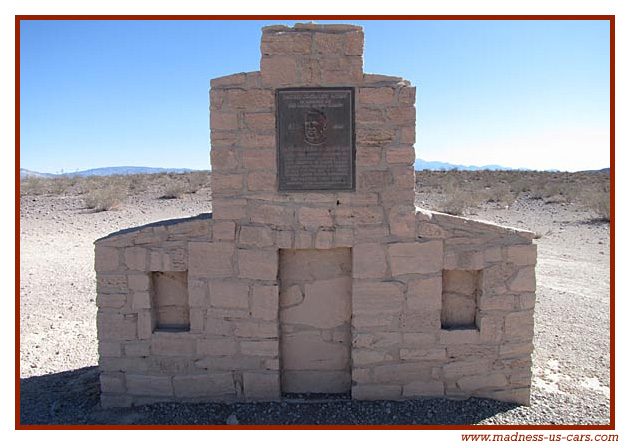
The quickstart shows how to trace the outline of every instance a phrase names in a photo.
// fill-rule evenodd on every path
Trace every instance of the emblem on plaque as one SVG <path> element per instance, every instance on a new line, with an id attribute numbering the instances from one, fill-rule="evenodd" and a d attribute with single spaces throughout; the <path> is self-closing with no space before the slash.
<path id="1" fill-rule="evenodd" d="M 310 109 L 304 113 L 304 142 L 310 145 L 322 145 L 326 140 L 327 117 L 322 111 L 315 109 Z"/>

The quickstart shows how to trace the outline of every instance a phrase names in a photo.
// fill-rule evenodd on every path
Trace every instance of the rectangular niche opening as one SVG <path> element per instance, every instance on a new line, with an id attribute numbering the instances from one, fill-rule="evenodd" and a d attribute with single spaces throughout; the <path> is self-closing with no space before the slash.
<path id="1" fill-rule="evenodd" d="M 351 389 L 351 296 L 352 282 L 351 271 L 352 261 L 350 248 L 320 250 L 310 249 L 299 250 L 281 249 L 279 257 L 280 299 L 280 353 L 281 391 L 286 398 L 295 395 L 317 397 L 327 394 L 342 397 L 349 394 Z"/>
<path id="2" fill-rule="evenodd" d="M 477 300 L 479 292 L 479 279 L 480 271 L 476 270 L 444 270 L 442 277 L 442 300 L 441 323 L 442 329 L 450 330 L 473 329 L 477 329 L 476 319 L 477 309 Z"/>
<path id="3" fill-rule="evenodd" d="M 187 286 L 187 271 L 171 272 L 165 272 L 159 271 L 151 273 L 152 295 L 156 331 L 177 332 L 186 332 L 190 330 L 190 319 Z"/>

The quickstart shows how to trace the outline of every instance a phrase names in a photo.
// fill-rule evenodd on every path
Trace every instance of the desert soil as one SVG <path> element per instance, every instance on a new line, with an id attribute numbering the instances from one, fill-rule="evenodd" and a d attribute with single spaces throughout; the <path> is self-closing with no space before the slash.
<path id="1" fill-rule="evenodd" d="M 467 216 L 533 231 L 542 236 L 534 242 L 538 245 L 537 291 L 532 403 L 530 408 L 478 399 L 462 401 L 431 399 L 401 402 L 313 401 L 286 400 L 274 403 L 204 404 L 162 404 L 126 409 L 100 409 L 99 402 L 93 241 L 112 232 L 157 221 L 195 215 L 211 211 L 210 189 L 202 187 L 197 193 L 184 195 L 181 199 L 159 199 L 159 192 L 149 190 L 129 197 L 121 210 L 98 212 L 86 209 L 82 197 L 74 193 L 22 196 L 20 202 L 20 424 L 434 424 L 609 424 L 610 417 L 610 224 L 597 219 L 594 213 L 576 205 L 529 199 L 523 194 L 509 207 L 489 203 L 473 210 Z M 441 197 L 430 193 L 418 193 L 416 205 L 431 209 Z"/>

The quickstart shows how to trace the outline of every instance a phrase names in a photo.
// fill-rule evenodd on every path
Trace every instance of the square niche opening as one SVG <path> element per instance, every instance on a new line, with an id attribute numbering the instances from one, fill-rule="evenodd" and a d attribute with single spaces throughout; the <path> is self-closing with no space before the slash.
<path id="1" fill-rule="evenodd" d="M 155 319 L 155 331 L 180 332 L 186 332 L 190 330 L 190 318 L 187 287 L 187 271 L 171 272 L 163 272 L 160 271 L 151 273 L 151 279 L 153 294 L 153 300 Z"/>
<path id="2" fill-rule="evenodd" d="M 442 329 L 452 330 L 469 329 L 477 329 L 476 321 L 477 305 L 477 299 L 479 292 L 479 279 L 480 271 L 476 270 L 444 270 L 442 277 L 442 300 L 441 323 Z"/>

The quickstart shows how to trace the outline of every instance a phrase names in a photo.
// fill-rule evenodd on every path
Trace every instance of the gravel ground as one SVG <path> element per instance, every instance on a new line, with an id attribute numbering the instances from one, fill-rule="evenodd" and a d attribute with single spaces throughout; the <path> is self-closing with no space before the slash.
<path id="1" fill-rule="evenodd" d="M 537 293 L 532 405 L 527 407 L 480 399 L 462 400 L 427 399 L 397 402 L 366 402 L 343 399 L 327 400 L 289 399 L 272 403 L 206 404 L 159 404 L 126 409 L 100 409 L 97 362 L 95 287 L 93 267 L 93 241 L 111 232 L 156 221 L 194 215 L 211 210 L 209 190 L 204 189 L 175 200 L 160 200 L 150 191 L 130 198 L 122 210 L 95 213 L 85 209 L 80 196 L 22 196 L 20 207 L 20 424 L 158 425 L 163 424 L 298 425 L 422 425 L 473 424 L 534 425 L 610 424 L 610 241 L 609 224 L 594 220 L 594 215 L 575 206 L 521 198 L 508 209 L 489 206 L 477 210 L 471 217 L 532 230 L 543 236 L 538 240 Z M 427 194 L 417 195 L 418 205 L 431 208 L 437 198 Z"/>

